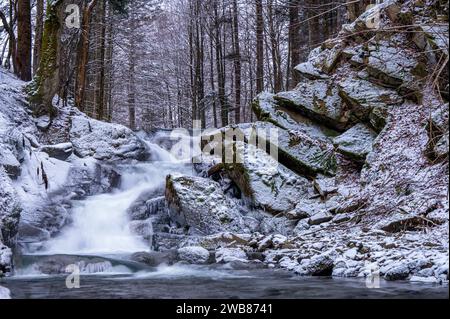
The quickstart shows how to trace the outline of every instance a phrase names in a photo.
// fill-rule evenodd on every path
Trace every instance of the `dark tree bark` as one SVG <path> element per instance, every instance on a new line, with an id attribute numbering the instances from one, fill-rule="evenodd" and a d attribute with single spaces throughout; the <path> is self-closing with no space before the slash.
<path id="1" fill-rule="evenodd" d="M 241 54 L 240 47 L 239 30 L 238 9 L 237 0 L 233 0 L 233 24 L 234 54 L 234 58 L 235 88 L 235 123 L 237 124 L 241 122 L 241 72 L 242 74 L 241 65 Z"/>
<path id="2" fill-rule="evenodd" d="M 62 18 L 62 6 L 63 0 L 55 0 L 47 2 L 47 12 L 44 26 L 41 56 L 38 70 L 33 80 L 27 89 L 29 93 L 31 105 L 36 116 L 45 115 L 55 116 L 56 110 L 52 103 L 53 97 L 58 93 L 60 82 L 60 68 L 59 64 L 60 52 L 60 40 L 62 28 L 61 22 Z"/>
<path id="3" fill-rule="evenodd" d="M 291 0 L 289 3 L 289 54 L 290 62 L 289 60 L 290 70 L 290 77 L 288 89 L 292 89 L 297 85 L 300 80 L 298 73 L 293 69 L 301 62 L 300 58 L 301 48 L 300 28 L 299 9 L 299 0 Z"/>
<path id="4" fill-rule="evenodd" d="M 255 0 L 256 25 L 256 79 L 257 93 L 264 91 L 264 26 L 263 7 L 262 0 Z"/>
<path id="5" fill-rule="evenodd" d="M 78 51 L 77 62 L 77 69 L 75 87 L 75 106 L 79 108 L 82 111 L 84 111 L 85 90 L 86 84 L 87 70 L 87 66 L 89 59 L 89 51 L 90 35 L 91 25 L 90 21 L 91 19 L 92 13 L 97 3 L 97 0 L 91 0 L 87 6 L 83 9 L 81 30 L 80 31 L 80 39 Z"/>
<path id="6" fill-rule="evenodd" d="M 18 23 L 17 27 L 18 31 L 17 46 L 16 58 L 17 68 L 16 73 L 19 78 L 24 81 L 30 81 L 32 78 L 32 36 L 31 13 L 31 7 L 30 0 L 18 0 L 18 10 L 17 14 L 18 18 Z"/>
<path id="7" fill-rule="evenodd" d="M 273 78 L 274 88 L 275 94 L 283 90 L 283 76 L 281 64 L 281 57 L 279 41 L 279 36 L 276 31 L 274 17 L 273 0 L 268 0 L 268 16 L 269 30 L 271 46 L 272 63 L 273 71 Z"/>
<path id="8" fill-rule="evenodd" d="M 43 29 L 44 19 L 44 0 L 36 0 L 36 15 L 35 36 L 35 40 L 33 52 L 33 74 L 36 74 L 39 64 L 41 50 L 42 44 Z"/>
<path id="9" fill-rule="evenodd" d="M 10 22 L 8 22 L 7 18 L 4 13 L 0 10 L 0 19 L 5 29 L 8 34 L 9 40 L 8 39 L 9 45 L 9 50 L 7 58 L 5 62 L 5 67 L 9 69 L 11 65 L 10 62 L 12 59 L 13 69 L 14 73 L 17 73 L 16 56 L 16 37 L 14 31 L 14 21 L 13 14 L 14 13 L 10 12 Z M 11 5 L 9 10 L 13 10 L 13 6 Z"/>

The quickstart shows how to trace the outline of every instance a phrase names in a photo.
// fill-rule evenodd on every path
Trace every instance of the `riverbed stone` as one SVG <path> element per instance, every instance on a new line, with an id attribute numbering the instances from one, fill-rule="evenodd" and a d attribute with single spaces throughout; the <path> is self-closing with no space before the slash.
<path id="1" fill-rule="evenodd" d="M 210 254 L 209 251 L 204 248 L 200 247 L 185 247 L 178 249 L 178 258 L 182 261 L 186 262 L 190 264 L 207 264 L 210 258 Z"/>
<path id="2" fill-rule="evenodd" d="M 226 263 L 238 261 L 241 262 L 248 262 L 248 258 L 246 252 L 243 250 L 239 248 L 219 248 L 215 253 L 215 258 L 217 263 Z"/>

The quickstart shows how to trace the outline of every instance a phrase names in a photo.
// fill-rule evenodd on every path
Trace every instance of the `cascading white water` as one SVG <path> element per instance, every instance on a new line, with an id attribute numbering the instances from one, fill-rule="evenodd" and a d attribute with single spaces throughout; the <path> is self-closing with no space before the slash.
<path id="1" fill-rule="evenodd" d="M 123 167 L 120 189 L 113 193 L 94 196 L 82 201 L 76 202 L 72 213 L 73 223 L 62 231 L 60 235 L 46 243 L 44 248 L 40 253 L 46 254 L 95 255 L 123 254 L 150 250 L 150 243 L 146 242 L 140 237 L 132 233 L 129 227 L 130 221 L 126 210 L 145 192 L 151 192 L 164 188 L 167 175 L 176 172 L 190 174 L 191 168 L 179 161 L 167 151 L 155 144 L 147 143 L 152 155 L 152 162 Z"/>

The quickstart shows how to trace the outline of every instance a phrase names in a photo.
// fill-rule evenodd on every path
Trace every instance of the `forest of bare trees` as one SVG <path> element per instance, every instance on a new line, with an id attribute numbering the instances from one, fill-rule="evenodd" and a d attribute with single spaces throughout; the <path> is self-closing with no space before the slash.
<path id="1" fill-rule="evenodd" d="M 23 0 L 1 0 L 0 5 L 0 61 L 3 66 L 15 72 L 20 79 L 30 81 L 34 75 L 32 91 L 46 93 L 35 101 L 41 107 L 49 104 L 55 92 L 63 103 L 72 103 L 87 114 L 100 120 L 118 122 L 135 129 L 191 127 L 194 120 L 201 121 L 203 127 L 215 127 L 254 120 L 249 104 L 257 94 L 265 90 L 278 92 L 294 88 L 299 80 L 293 68 L 306 59 L 309 51 L 337 33 L 342 25 L 361 13 L 371 1 L 287 0 L 242 0 Z M 61 24 L 65 19 L 71 21 L 69 25 Z M 56 24 L 51 25 L 51 20 L 56 17 Z M 50 107 L 43 107 L 44 112 L 48 112 Z"/>

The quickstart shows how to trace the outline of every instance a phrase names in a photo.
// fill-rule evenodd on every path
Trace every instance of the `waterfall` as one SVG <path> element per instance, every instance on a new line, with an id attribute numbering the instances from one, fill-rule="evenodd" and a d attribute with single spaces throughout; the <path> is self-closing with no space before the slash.
<path id="1" fill-rule="evenodd" d="M 176 172 L 191 174 L 191 168 L 178 161 L 170 153 L 159 146 L 148 142 L 148 146 L 152 155 L 152 162 L 138 164 L 121 167 L 122 176 L 120 189 L 112 193 L 93 196 L 85 200 L 74 202 L 72 217 L 73 222 L 63 230 L 60 235 L 46 243 L 40 253 L 44 254 L 97 255 L 125 254 L 144 251 L 149 251 L 150 243 L 145 241 L 139 236 L 133 234 L 130 228 L 130 222 L 127 210 L 143 193 L 159 192 L 162 196 L 165 185 L 166 175 Z"/>

